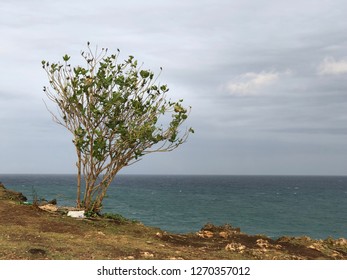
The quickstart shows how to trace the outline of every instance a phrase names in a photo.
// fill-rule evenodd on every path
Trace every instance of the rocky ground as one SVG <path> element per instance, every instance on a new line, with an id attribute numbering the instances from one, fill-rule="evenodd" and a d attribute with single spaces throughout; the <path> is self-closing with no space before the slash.
<path id="1" fill-rule="evenodd" d="M 324 259 L 328 260 L 347 259 L 347 240 L 343 238 L 337 239 L 315 240 L 305 236 L 301 237 L 282 237 L 276 240 L 260 235 L 248 235 L 229 225 L 217 226 L 210 224 L 205 225 L 199 232 L 186 234 L 174 234 L 163 231 L 157 228 L 148 227 L 138 222 L 130 221 L 116 215 L 108 215 L 104 217 L 81 219 L 77 219 L 66 216 L 66 209 L 59 209 L 55 205 L 49 204 L 41 208 L 36 205 L 24 205 L 25 198 L 22 194 L 8 190 L 0 183 L 0 259 L 142 259 L 214 259 L 279 260 Z"/>

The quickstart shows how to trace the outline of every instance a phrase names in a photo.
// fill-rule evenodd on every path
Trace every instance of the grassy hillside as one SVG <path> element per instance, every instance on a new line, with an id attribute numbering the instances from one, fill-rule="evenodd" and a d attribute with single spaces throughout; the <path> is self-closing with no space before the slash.
<path id="1" fill-rule="evenodd" d="M 138 222 L 130 221 L 117 215 L 108 215 L 104 217 L 89 219 L 78 219 L 67 217 L 63 210 L 52 212 L 44 211 L 36 206 L 23 204 L 24 197 L 19 193 L 7 190 L 4 186 L 0 184 L 0 259 L 76 259 L 80 260 L 89 259 L 347 259 L 347 239 L 341 239 L 313 240 L 308 237 L 283 237 L 277 240 L 273 240 L 264 236 L 251 236 L 243 233 L 239 230 L 228 225 L 222 226 L 206 225 L 198 233 L 184 234 L 173 234 L 165 232 L 157 228 L 148 227 Z"/>

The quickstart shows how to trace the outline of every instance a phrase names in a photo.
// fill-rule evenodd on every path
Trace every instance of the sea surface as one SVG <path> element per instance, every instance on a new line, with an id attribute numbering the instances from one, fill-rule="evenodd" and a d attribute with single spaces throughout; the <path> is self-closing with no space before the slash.
<path id="1" fill-rule="evenodd" d="M 264 234 L 270 237 L 275 238 L 285 235 L 296 236 L 307 235 L 311 237 L 324 239 L 330 236 L 336 238 L 343 237 L 347 238 L 347 177 L 331 176 L 187 176 L 119 175 L 109 188 L 107 198 L 105 198 L 103 212 L 118 213 L 128 218 L 139 220 L 146 225 L 158 227 L 171 232 L 180 233 L 195 232 L 208 222 L 217 225 L 228 223 L 235 227 L 240 227 L 242 231 L 248 234 Z M 0 175 L 0 181 L 9 189 L 20 191 L 31 201 L 34 197 L 50 199 L 56 198 L 59 205 L 75 206 L 76 175 Z"/>

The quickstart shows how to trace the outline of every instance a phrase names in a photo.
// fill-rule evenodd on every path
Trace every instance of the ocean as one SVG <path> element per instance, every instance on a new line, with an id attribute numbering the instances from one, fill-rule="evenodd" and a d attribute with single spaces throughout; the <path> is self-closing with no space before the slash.
<path id="1" fill-rule="evenodd" d="M 317 239 L 347 237 L 347 176 L 209 176 L 139 175 L 118 175 L 108 190 L 108 196 L 104 200 L 103 212 L 118 213 L 130 219 L 136 219 L 149 226 L 158 227 L 169 232 L 180 233 L 197 232 L 205 223 L 212 223 L 218 225 L 228 223 L 235 227 L 240 227 L 242 232 L 249 234 L 264 234 L 270 237 L 275 238 L 286 235 L 293 236 L 301 236 L 306 235 Z M 59 205 L 75 206 L 76 175 L 0 175 L 0 180 L 7 188 L 22 192 L 31 202 L 35 196 L 49 200 L 56 198 Z"/>

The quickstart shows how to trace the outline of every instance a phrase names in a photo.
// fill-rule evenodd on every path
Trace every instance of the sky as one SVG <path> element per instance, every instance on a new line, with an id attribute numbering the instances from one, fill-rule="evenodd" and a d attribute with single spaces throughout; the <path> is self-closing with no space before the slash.
<path id="1" fill-rule="evenodd" d="M 53 62 L 62 61 L 63 54 L 69 54 L 75 66 L 83 63 L 80 52 L 86 49 L 87 40 L 94 46 L 109 48 L 110 53 L 121 50 L 120 57 L 126 59 L 130 54 L 157 74 L 164 67 L 159 80 L 170 88 L 169 97 L 173 100 L 184 99 L 185 106 L 192 106 L 191 114 L 183 127 L 193 127 L 195 132 L 186 143 L 173 152 L 147 155 L 139 162 L 122 170 L 122 174 L 213 174 L 246 175 L 347 175 L 347 1 L 343 0 L 252 0 L 175 0 L 119 1 L 63 0 L 59 1 L 37 0 L 0 0 L 0 174 L 15 173 L 76 173 L 76 156 L 69 132 L 63 127 L 54 123 L 43 101 L 54 108 L 41 89 L 49 83 L 41 65 L 42 59 Z"/>

